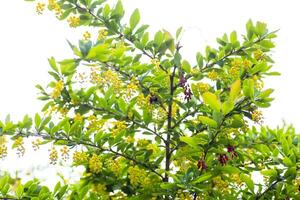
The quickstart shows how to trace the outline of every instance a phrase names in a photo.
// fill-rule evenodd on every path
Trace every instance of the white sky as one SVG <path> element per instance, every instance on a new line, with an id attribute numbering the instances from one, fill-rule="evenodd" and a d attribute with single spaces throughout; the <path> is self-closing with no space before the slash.
<path id="1" fill-rule="evenodd" d="M 204 52 L 205 45 L 216 46 L 215 38 L 221 36 L 225 32 L 229 33 L 233 30 L 237 30 L 241 34 L 245 33 L 245 25 L 248 19 L 266 22 L 272 30 L 279 29 L 278 37 L 275 41 L 277 45 L 274 51 L 275 69 L 281 73 L 281 77 L 271 77 L 266 80 L 266 85 L 275 89 L 275 100 L 270 108 L 264 110 L 265 124 L 275 127 L 282 124 L 282 119 L 289 123 L 293 123 L 298 131 L 300 127 L 300 110 L 299 103 L 300 97 L 299 90 L 300 82 L 298 61 L 300 42 L 300 28 L 299 24 L 300 14 L 300 2 L 296 0 L 253 0 L 249 1 L 235 0 L 150 0 L 123 0 L 127 16 L 134 8 L 139 7 L 141 14 L 141 22 L 149 24 L 154 31 L 163 28 L 174 34 L 178 27 L 183 26 L 185 30 L 182 41 L 184 56 L 194 63 L 196 51 Z M 35 85 L 39 83 L 45 85 L 49 79 L 47 72 L 50 69 L 46 58 L 53 56 L 59 59 L 72 57 L 72 53 L 66 41 L 68 39 L 76 44 L 84 29 L 75 30 L 68 27 L 65 22 L 60 22 L 50 13 L 39 17 L 35 12 L 35 5 L 21 0 L 8 0 L 1 2 L 0 11 L 1 26 L 0 35 L 0 93 L 0 117 L 2 121 L 9 112 L 13 119 L 19 119 L 25 114 L 33 115 L 40 110 L 43 103 L 37 100 Z M 34 160 L 31 155 L 32 163 L 44 163 Z M 13 168 L 21 169 L 23 165 L 18 165 Z M 9 168 L 9 162 L 5 165 Z"/>

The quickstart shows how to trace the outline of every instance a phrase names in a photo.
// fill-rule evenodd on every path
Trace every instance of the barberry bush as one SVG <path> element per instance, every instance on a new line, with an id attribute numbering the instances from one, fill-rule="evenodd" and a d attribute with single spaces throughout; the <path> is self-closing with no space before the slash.
<path id="1" fill-rule="evenodd" d="M 275 47 L 273 40 L 276 36 L 276 31 L 269 31 L 265 23 L 248 21 L 245 34 L 240 37 L 235 31 L 217 38 L 218 48 L 206 46 L 204 53 L 196 53 L 194 61 L 187 61 L 182 56 L 180 38 L 182 27 L 172 34 L 165 30 L 161 30 L 151 35 L 148 30 L 149 26 L 140 23 L 140 14 L 138 9 L 128 16 L 128 20 L 123 19 L 125 12 L 121 1 L 113 3 L 102 0 L 51 0 L 36 3 L 36 13 L 43 14 L 46 8 L 54 13 L 59 20 L 65 21 L 73 28 L 83 26 L 97 31 L 97 36 L 87 30 L 78 44 L 69 43 L 75 57 L 57 61 L 54 57 L 49 58 L 51 82 L 46 85 L 36 85 L 40 93 L 39 99 L 45 102 L 42 112 L 31 118 L 27 115 L 21 122 L 14 122 L 8 118 L 0 124 L 0 155 L 3 160 L 8 154 L 7 140 L 13 140 L 12 148 L 16 148 L 21 157 L 26 151 L 25 140 L 36 138 L 32 143 L 33 149 L 38 150 L 41 145 L 50 144 L 49 163 L 55 166 L 61 160 L 72 159 L 72 167 L 83 166 L 85 170 L 79 182 L 66 185 L 60 182 L 53 188 L 43 187 L 38 179 L 16 184 L 14 179 L 7 174 L 2 174 L 0 181 L 0 195 L 2 199 L 251 199 L 300 199 L 300 174 L 299 170 L 300 146 L 299 137 L 292 126 L 274 129 L 263 126 L 262 109 L 271 105 L 273 89 L 265 89 L 263 83 L 264 78 L 278 73 L 273 71 L 273 61 L 271 57 L 271 49 Z"/>

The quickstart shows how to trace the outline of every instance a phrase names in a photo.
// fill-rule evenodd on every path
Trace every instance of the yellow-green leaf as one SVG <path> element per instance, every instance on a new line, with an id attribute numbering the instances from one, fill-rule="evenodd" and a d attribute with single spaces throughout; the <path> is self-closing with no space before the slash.
<path id="1" fill-rule="evenodd" d="M 230 93 L 230 98 L 232 101 L 236 101 L 235 100 L 238 96 L 240 94 L 241 88 L 241 82 L 240 80 L 236 80 L 231 86 Z"/>
<path id="2" fill-rule="evenodd" d="M 229 113 L 231 111 L 232 111 L 234 107 L 234 103 L 232 101 L 228 100 L 229 101 L 225 101 L 222 105 L 222 113 L 225 115 Z"/>
<path id="3" fill-rule="evenodd" d="M 219 112 L 221 108 L 221 104 L 216 95 L 210 92 L 206 92 L 202 95 L 204 103 L 208 105 L 214 110 Z"/>
<path id="4" fill-rule="evenodd" d="M 201 123 L 205 124 L 213 128 L 216 128 L 217 126 L 217 122 L 214 120 L 208 117 L 204 116 L 199 116 L 198 119 Z"/>

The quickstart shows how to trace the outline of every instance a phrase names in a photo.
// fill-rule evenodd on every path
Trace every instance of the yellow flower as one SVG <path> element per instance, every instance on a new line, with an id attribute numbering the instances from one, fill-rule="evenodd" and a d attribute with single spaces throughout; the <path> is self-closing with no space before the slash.
<path id="1" fill-rule="evenodd" d="M 255 59 L 258 60 L 263 60 L 265 56 L 263 51 L 259 49 L 258 49 L 254 51 L 253 54 Z"/>
<path id="2" fill-rule="evenodd" d="M 106 185 L 102 184 L 95 184 L 97 185 L 93 185 L 92 190 L 94 192 L 101 195 L 107 195 L 107 190 Z"/>
<path id="3" fill-rule="evenodd" d="M 157 70 L 160 66 L 160 61 L 158 59 L 154 58 L 155 59 L 151 59 L 151 63 L 156 67 Z"/>
<path id="4" fill-rule="evenodd" d="M 80 165 L 87 162 L 88 161 L 88 157 L 87 153 L 82 151 L 83 152 L 75 151 L 73 154 L 73 164 L 77 166 L 78 165 Z"/>
<path id="5" fill-rule="evenodd" d="M 256 123 L 262 122 L 263 119 L 262 112 L 258 110 L 255 110 L 253 111 L 251 116 L 253 121 L 258 122 Z"/>
<path id="6" fill-rule="evenodd" d="M 121 165 L 120 164 L 120 160 L 118 159 L 113 159 L 115 160 L 111 160 L 109 164 L 110 166 L 111 171 L 116 175 L 119 176 L 122 171 Z"/>
<path id="7" fill-rule="evenodd" d="M 96 173 L 97 173 L 101 172 L 102 168 L 102 163 L 100 158 L 101 157 L 95 154 L 93 154 L 89 161 L 89 167 L 91 171 L 91 172 Z"/>
<path id="8" fill-rule="evenodd" d="M 57 99 L 61 94 L 62 91 L 64 87 L 64 84 L 62 80 L 61 80 L 57 82 L 56 82 L 55 86 L 51 94 L 51 96 L 53 99 Z"/>
<path id="9" fill-rule="evenodd" d="M 229 74 L 233 77 L 237 78 L 240 74 L 240 68 L 238 67 L 231 67 L 229 70 Z"/>
<path id="10" fill-rule="evenodd" d="M 17 152 L 18 156 L 23 156 L 25 152 L 24 141 L 23 142 L 23 137 L 19 137 L 14 141 L 13 146 L 13 148 L 17 148 Z"/>
<path id="11" fill-rule="evenodd" d="M 128 98 L 132 97 L 133 94 L 137 91 L 138 87 L 138 80 L 134 77 L 133 77 L 128 85 L 127 84 L 126 91 L 126 97 Z"/>
<path id="12" fill-rule="evenodd" d="M 220 176 L 216 176 L 218 177 L 214 177 L 213 180 L 214 186 L 218 191 L 223 192 L 228 192 L 229 190 L 228 185 L 229 185 L 225 180 L 224 182 Z"/>
<path id="13" fill-rule="evenodd" d="M 8 153 L 7 148 L 8 147 L 4 144 L 1 144 L 0 147 L 0 159 L 2 159 L 6 157 Z"/>
<path id="14" fill-rule="evenodd" d="M 212 80 L 217 80 L 218 78 L 218 73 L 214 70 L 210 71 L 208 74 L 208 78 Z"/>
<path id="15" fill-rule="evenodd" d="M 69 25 L 69 26 L 74 28 L 78 26 L 80 23 L 80 18 L 76 16 L 70 16 L 67 21 L 68 21 Z"/>
<path id="16" fill-rule="evenodd" d="M 83 115 L 82 117 L 80 113 L 76 113 L 76 115 L 74 117 L 74 122 L 83 122 Z"/>
<path id="17" fill-rule="evenodd" d="M 104 29 L 102 29 L 98 31 L 98 40 L 102 40 L 103 39 L 108 35 L 108 31 Z"/>
<path id="18" fill-rule="evenodd" d="M 121 89 L 122 83 L 117 73 L 116 73 L 111 70 L 106 70 L 108 71 L 103 72 L 102 77 L 102 79 L 100 79 L 103 85 L 104 84 L 105 84 L 113 87 L 116 92 L 119 92 Z"/>
<path id="19" fill-rule="evenodd" d="M 42 142 L 38 137 L 35 141 L 32 141 L 32 146 L 35 151 L 39 149 Z"/>
<path id="20" fill-rule="evenodd" d="M 244 64 L 245 69 L 249 69 L 252 65 L 251 61 L 250 61 L 247 59 L 246 58 L 243 62 L 243 66 Z"/>
<path id="21" fill-rule="evenodd" d="M 244 183 L 243 182 L 241 179 L 239 174 L 232 174 L 231 179 L 231 180 L 239 186 L 240 186 Z"/>
<path id="22" fill-rule="evenodd" d="M 50 158 L 50 164 L 56 165 L 55 164 L 57 163 L 58 157 L 58 153 L 56 149 L 54 148 L 56 147 L 52 147 L 49 151 L 50 151 L 49 160 Z"/>
<path id="23" fill-rule="evenodd" d="M 59 17 L 60 17 L 62 13 L 62 9 L 61 8 L 57 2 L 56 0 L 49 0 L 48 3 L 49 9 L 54 11 L 56 16 Z"/>
<path id="24" fill-rule="evenodd" d="M 118 122 L 113 122 L 111 123 L 115 126 L 114 127 L 112 131 L 112 135 L 115 137 L 116 136 L 124 130 L 126 130 L 127 127 L 125 122 L 123 121 L 116 121 Z"/>
<path id="25" fill-rule="evenodd" d="M 69 157 L 69 148 L 66 146 L 64 146 L 61 150 L 60 148 L 61 154 L 61 155 L 64 161 L 65 160 L 66 161 Z"/>
<path id="26" fill-rule="evenodd" d="M 126 142 L 129 143 L 134 143 L 135 139 L 133 138 L 135 137 L 129 136 L 126 138 Z"/>
<path id="27" fill-rule="evenodd" d="M 142 169 L 141 170 L 138 166 L 132 167 L 133 166 L 129 167 L 128 172 L 128 177 L 130 181 L 131 185 L 134 185 L 132 186 L 136 187 L 144 181 L 144 180 L 147 176 L 146 171 Z"/>
<path id="28" fill-rule="evenodd" d="M 210 85 L 206 83 L 198 82 L 200 83 L 197 83 L 196 87 L 199 92 L 201 93 L 205 93 L 206 92 L 210 89 Z"/>
<path id="29" fill-rule="evenodd" d="M 38 2 L 36 6 L 36 11 L 39 15 L 43 14 L 43 12 L 45 9 L 45 4 L 43 3 Z"/>
<path id="30" fill-rule="evenodd" d="M 87 30 L 86 32 L 84 32 L 83 36 L 84 40 L 89 40 L 91 37 L 91 32 L 90 34 Z"/>
<path id="31" fill-rule="evenodd" d="M 137 142 L 137 146 L 140 147 L 145 147 L 150 143 L 149 140 L 145 139 L 139 139 Z"/>

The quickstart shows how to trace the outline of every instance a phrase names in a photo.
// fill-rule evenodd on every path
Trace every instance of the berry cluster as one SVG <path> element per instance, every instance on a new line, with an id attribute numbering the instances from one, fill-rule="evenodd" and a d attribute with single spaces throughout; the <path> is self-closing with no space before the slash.
<path id="1" fill-rule="evenodd" d="M 189 85 L 188 86 L 187 81 L 186 79 L 183 75 L 180 79 L 179 84 L 179 86 L 183 88 L 184 90 L 184 99 L 188 101 L 191 100 L 192 96 L 193 95 Z"/>

